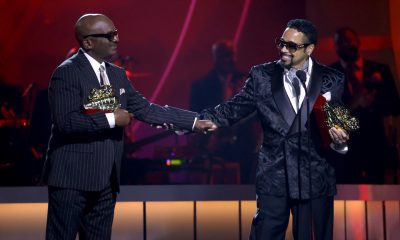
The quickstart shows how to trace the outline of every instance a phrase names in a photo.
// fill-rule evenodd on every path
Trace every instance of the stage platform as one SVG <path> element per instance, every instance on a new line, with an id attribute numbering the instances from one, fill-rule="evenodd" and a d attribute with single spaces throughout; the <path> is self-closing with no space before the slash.
<path id="1" fill-rule="evenodd" d="M 256 210 L 255 197 L 254 185 L 148 185 L 146 186 L 122 186 L 116 207 L 112 239 L 145 239 L 209 240 L 226 240 L 247 239 L 252 218 Z M 400 185 L 339 185 L 335 203 L 334 239 L 358 240 L 369 239 L 400 239 Z M 21 239 L 44 239 L 44 234 L 47 210 L 47 187 L 1 187 L 0 192 L 0 239 L 14 240 Z M 290 225 L 287 231 L 287 239 L 292 239 Z"/>

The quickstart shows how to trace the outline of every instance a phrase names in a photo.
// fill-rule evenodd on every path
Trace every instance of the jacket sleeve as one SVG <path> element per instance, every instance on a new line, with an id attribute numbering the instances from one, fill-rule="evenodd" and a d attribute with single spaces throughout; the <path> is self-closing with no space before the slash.
<path id="1" fill-rule="evenodd" d="M 209 119 L 211 120 L 220 127 L 230 126 L 253 113 L 256 109 L 255 96 L 254 97 L 256 85 L 255 81 L 257 77 L 257 71 L 255 67 L 250 70 L 249 76 L 241 90 L 231 99 L 225 102 L 224 102 L 213 108 L 207 109 L 202 111 L 200 115 L 202 119 Z"/>
<path id="2" fill-rule="evenodd" d="M 51 78 L 49 86 L 49 103 L 52 115 L 53 122 L 55 126 L 60 132 L 68 134 L 76 133 L 93 132 L 109 129 L 110 127 L 106 117 L 104 113 L 84 114 L 82 110 L 83 99 L 81 95 L 81 86 L 80 82 L 81 80 L 74 68 L 69 65 L 63 65 L 56 69 Z"/>
<path id="3" fill-rule="evenodd" d="M 127 92 L 128 96 L 127 103 L 127 110 L 134 115 L 135 118 L 141 121 L 151 124 L 161 125 L 165 123 L 173 124 L 176 128 L 186 130 L 192 130 L 193 125 L 194 121 L 198 114 L 194 112 L 178 108 L 167 106 L 161 106 L 157 104 L 151 103 L 136 90 L 129 81 L 125 75 L 123 78 L 126 83 L 128 91 Z"/>

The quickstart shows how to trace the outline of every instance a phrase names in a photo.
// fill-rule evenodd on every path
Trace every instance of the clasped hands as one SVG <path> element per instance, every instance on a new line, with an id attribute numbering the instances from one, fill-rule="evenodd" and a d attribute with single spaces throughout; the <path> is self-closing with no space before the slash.
<path id="1" fill-rule="evenodd" d="M 212 132 L 216 130 L 218 128 L 217 125 L 210 120 L 202 120 L 196 119 L 194 126 L 194 130 L 205 133 L 206 134 L 208 132 Z"/>
<path id="2" fill-rule="evenodd" d="M 127 126 L 130 122 L 133 116 L 133 114 L 124 109 L 116 109 L 114 112 L 115 121 L 115 125 L 118 126 L 123 127 Z M 212 122 L 213 121 L 207 120 L 202 120 L 196 119 L 195 123 L 194 124 L 193 130 L 196 131 L 205 133 L 214 131 L 217 129 L 217 125 Z M 181 134 L 183 133 L 180 129 L 176 129 L 174 125 L 169 123 L 165 123 L 161 125 L 153 125 L 154 127 L 159 128 L 163 128 L 168 130 L 172 130 L 176 131 L 177 134 Z"/>
<path id="3" fill-rule="evenodd" d="M 202 120 L 196 119 L 195 123 L 194 124 L 193 131 L 200 132 L 207 134 L 208 132 L 212 132 L 216 130 L 218 128 L 216 124 L 209 120 Z M 175 131 L 176 134 L 181 135 L 185 133 L 186 132 L 179 129 L 178 128 L 177 130 L 173 124 L 169 124 L 165 123 L 161 125 L 152 125 L 152 126 L 160 129 L 161 128 L 168 130 L 172 130 Z"/>

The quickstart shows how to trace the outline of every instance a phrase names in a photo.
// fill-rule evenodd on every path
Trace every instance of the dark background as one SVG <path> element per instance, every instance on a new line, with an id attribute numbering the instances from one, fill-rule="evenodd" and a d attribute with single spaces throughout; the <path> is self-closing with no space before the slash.
<path id="1" fill-rule="evenodd" d="M 188 109 L 190 88 L 192 81 L 206 73 L 212 66 L 211 45 L 217 40 L 231 38 L 237 43 L 237 55 L 239 68 L 246 72 L 253 65 L 277 59 L 277 52 L 274 42 L 275 37 L 280 36 L 288 20 L 295 18 L 307 18 L 315 23 L 319 31 L 319 42 L 313 56 L 321 63 L 329 64 L 336 60 L 333 44 L 333 34 L 336 29 L 343 26 L 353 27 L 360 34 L 363 55 L 368 58 L 389 64 L 396 79 L 400 70 L 400 18 L 396 13 L 400 7 L 400 2 L 393 0 L 372 0 L 368 1 L 354 0 L 181 0 L 124 0 L 114 1 L 92 0 L 60 0 L 56 1 L 36 0 L 18 0 L 12 1 L 0 0 L 0 75 L 2 82 L 19 87 L 21 93 L 33 83 L 33 87 L 24 99 L 24 111 L 21 118 L 29 118 L 32 101 L 40 90 L 46 88 L 54 68 L 63 61 L 71 48 L 76 47 L 73 29 L 76 21 L 83 13 L 102 13 L 111 18 L 118 29 L 120 38 L 119 53 L 132 59 L 132 71 L 138 75 L 131 79 L 133 84 L 145 97 L 159 104 L 166 104 Z M 125 168 L 137 176 L 146 172 L 145 160 L 159 158 L 161 172 L 165 153 L 176 152 L 187 145 L 187 136 L 171 136 L 142 147 L 128 157 L 130 159 L 142 159 L 132 167 Z M 132 140 L 138 141 L 161 132 L 142 123 L 135 122 L 127 131 Z M 128 183 L 144 183 L 127 179 Z M 27 163 L 26 171 L 32 171 Z M 20 148 L 30 147 L 23 143 Z"/>

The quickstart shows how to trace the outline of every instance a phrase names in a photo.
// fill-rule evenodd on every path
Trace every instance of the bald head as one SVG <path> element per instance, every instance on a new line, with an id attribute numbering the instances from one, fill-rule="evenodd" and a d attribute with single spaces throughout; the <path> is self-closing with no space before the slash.
<path id="1" fill-rule="evenodd" d="M 101 62 L 108 58 L 116 53 L 117 47 L 119 40 L 118 33 L 112 21 L 106 16 L 102 14 L 86 14 L 79 18 L 75 25 L 75 35 L 78 42 L 82 49 L 91 56 L 98 61 Z"/>
<path id="2" fill-rule="evenodd" d="M 110 19 L 106 16 L 102 14 L 85 14 L 79 18 L 75 25 L 75 35 L 77 40 L 81 45 L 81 43 L 85 36 L 98 33 L 106 25 L 110 25 L 114 26 L 114 25 Z"/>

